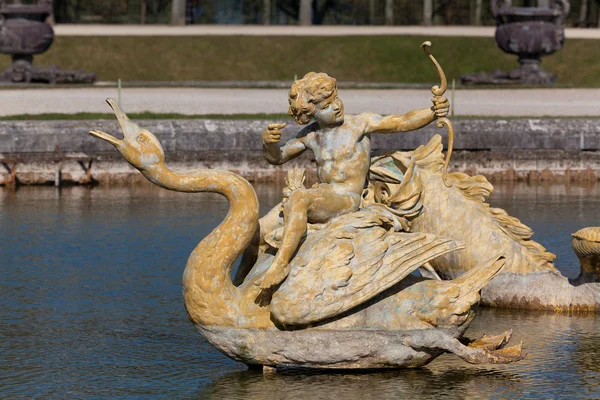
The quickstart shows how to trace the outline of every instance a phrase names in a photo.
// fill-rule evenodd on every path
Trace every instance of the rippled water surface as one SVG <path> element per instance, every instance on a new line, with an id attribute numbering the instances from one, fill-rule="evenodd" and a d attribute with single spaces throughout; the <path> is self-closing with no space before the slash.
<path id="1" fill-rule="evenodd" d="M 215 195 L 172 193 L 156 188 L 23 188 L 15 192 L 0 188 L 0 398 L 94 398 L 307 399 L 329 398 L 352 399 L 447 398 L 600 398 L 600 317 L 485 309 L 481 310 L 468 332 L 469 337 L 514 328 L 514 341 L 522 341 L 529 354 L 525 361 L 503 366 L 472 366 L 451 355 L 444 355 L 420 370 L 378 372 L 369 374 L 286 372 L 264 377 L 214 350 L 196 331 L 186 318 L 181 291 L 181 275 L 188 256 L 197 242 L 218 224 L 228 210 L 225 200 Z M 579 267 L 570 246 L 570 234 L 585 226 L 600 225 L 600 187 L 528 186 L 498 186 L 491 201 L 534 228 L 537 240 L 558 255 L 557 264 L 563 273 L 574 278 Z M 262 185 L 258 189 L 263 213 L 279 199 L 280 189 Z"/>

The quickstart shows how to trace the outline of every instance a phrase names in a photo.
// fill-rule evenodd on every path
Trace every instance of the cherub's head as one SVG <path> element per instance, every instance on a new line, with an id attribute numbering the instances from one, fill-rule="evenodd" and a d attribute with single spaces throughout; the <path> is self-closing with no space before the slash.
<path id="1" fill-rule="evenodd" d="M 338 96 L 336 84 L 336 80 L 324 73 L 308 72 L 302 79 L 298 80 L 293 83 L 289 93 L 289 114 L 300 124 L 305 124 L 309 123 L 312 116 L 321 125 L 329 126 L 338 124 L 343 122 L 344 116 L 343 105 Z"/>

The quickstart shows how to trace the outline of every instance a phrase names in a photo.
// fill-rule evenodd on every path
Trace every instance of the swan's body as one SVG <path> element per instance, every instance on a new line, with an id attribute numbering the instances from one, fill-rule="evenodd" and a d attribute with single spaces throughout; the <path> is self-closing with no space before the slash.
<path id="1" fill-rule="evenodd" d="M 167 189 L 185 192 L 211 192 L 223 194 L 230 203 L 230 209 L 224 221 L 197 245 L 187 263 L 183 278 L 183 290 L 186 309 L 191 320 L 203 335 L 222 352 L 237 360 L 251 364 L 346 368 L 412 367 L 426 364 L 443 352 L 450 351 L 470 362 L 509 362 L 524 357 L 519 348 L 496 349 L 506 345 L 505 335 L 494 346 L 467 347 L 458 341 L 474 316 L 472 308 L 479 300 L 479 290 L 497 274 L 504 264 L 503 260 L 493 259 L 458 280 L 420 282 L 408 287 L 400 281 L 425 262 L 461 247 L 461 243 L 432 235 L 397 232 L 389 216 L 375 210 L 364 210 L 334 219 L 324 228 L 308 237 L 290 264 L 292 274 L 275 293 L 271 303 L 258 300 L 266 295 L 256 284 L 273 255 L 262 252 L 253 270 L 240 286 L 234 286 L 230 278 L 231 268 L 235 260 L 250 244 L 258 228 L 258 202 L 253 188 L 246 180 L 228 171 L 206 170 L 178 174 L 165 166 L 163 148 L 155 137 L 129 120 L 114 100 L 108 99 L 124 132 L 124 140 L 119 140 L 103 132 L 93 131 L 89 133 L 114 145 L 128 162 L 138 169 L 152 182 Z M 328 259 L 336 265 L 323 265 Z"/>

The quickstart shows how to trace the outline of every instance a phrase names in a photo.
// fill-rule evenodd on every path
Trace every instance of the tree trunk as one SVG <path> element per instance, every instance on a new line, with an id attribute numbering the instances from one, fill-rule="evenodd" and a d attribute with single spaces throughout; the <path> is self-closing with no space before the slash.
<path id="1" fill-rule="evenodd" d="M 299 7 L 299 25 L 312 25 L 312 0 L 300 0 Z"/>
<path id="2" fill-rule="evenodd" d="M 433 1 L 434 0 L 424 0 L 423 5 L 423 25 L 428 26 L 432 25 L 433 2 Z"/>
<path id="3" fill-rule="evenodd" d="M 171 25 L 185 25 L 186 21 L 186 0 L 173 0 L 172 4 Z"/>
<path id="4" fill-rule="evenodd" d="M 385 24 L 388 25 L 393 25 L 394 23 L 394 0 L 385 0 Z"/>
<path id="5" fill-rule="evenodd" d="M 482 4 L 482 0 L 476 0 L 475 10 L 474 21 L 474 25 L 478 26 L 481 25 Z"/>
<path id="6" fill-rule="evenodd" d="M 146 24 L 147 20 L 147 0 L 140 0 L 140 24 Z"/>
<path id="7" fill-rule="evenodd" d="M 586 0 L 582 0 L 580 8 L 579 18 L 578 25 L 580 27 L 586 27 L 587 23 L 588 5 L 588 1 Z"/>
<path id="8" fill-rule="evenodd" d="M 369 22 L 371 25 L 375 24 L 376 13 L 375 4 L 375 0 L 369 0 Z"/>
<path id="9" fill-rule="evenodd" d="M 55 5 L 54 10 L 55 13 L 54 18 L 60 23 L 70 23 L 77 22 L 76 17 L 77 17 L 76 2 L 75 0 L 56 0 L 54 4 Z"/>
<path id="10" fill-rule="evenodd" d="M 271 23 L 271 9 L 272 5 L 271 4 L 271 0 L 263 0 L 263 25 L 270 25 Z"/>

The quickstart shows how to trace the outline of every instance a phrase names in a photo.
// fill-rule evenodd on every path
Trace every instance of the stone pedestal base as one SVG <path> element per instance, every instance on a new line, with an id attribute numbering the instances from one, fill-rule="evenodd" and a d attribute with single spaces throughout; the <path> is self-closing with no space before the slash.
<path id="1" fill-rule="evenodd" d="M 93 84 L 96 80 L 96 74 L 77 70 L 63 70 L 55 66 L 33 66 L 33 56 L 27 55 L 13 55 L 13 63 L 11 67 L 5 70 L 0 73 L 0 81 L 16 83 L 34 83 L 63 84 Z"/>
<path id="2" fill-rule="evenodd" d="M 540 59 L 520 59 L 520 67 L 508 72 L 497 70 L 493 72 L 482 72 L 462 75 L 460 79 L 462 84 L 469 85 L 499 85 L 514 84 L 537 85 L 553 85 L 556 80 L 556 75 L 549 73 L 540 67 Z"/>

